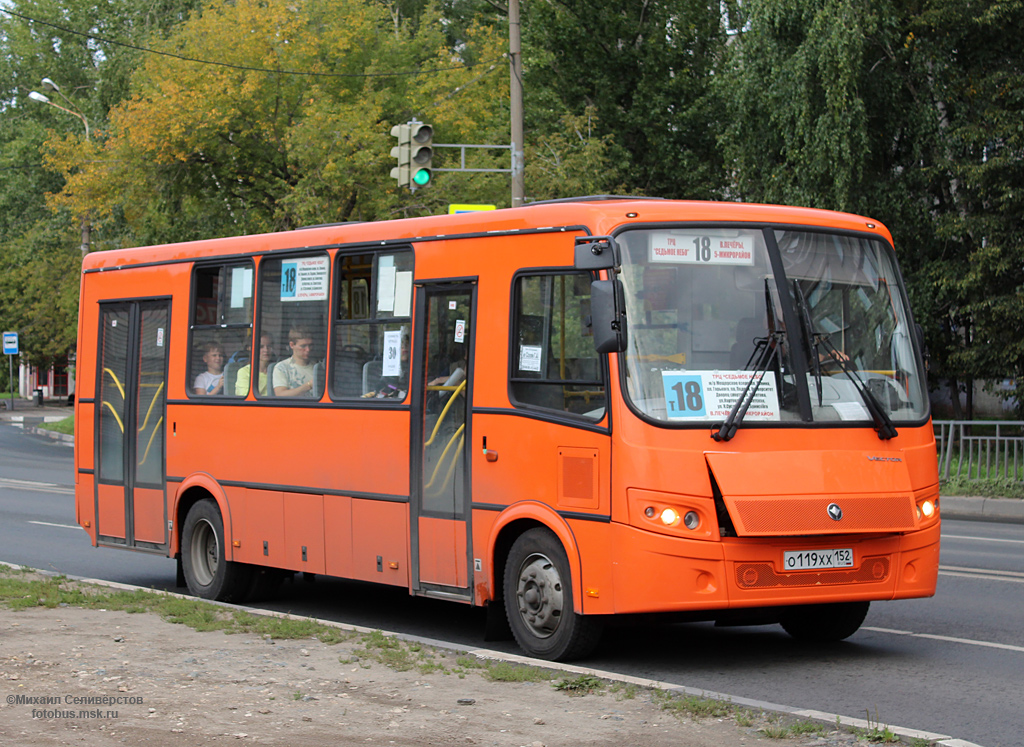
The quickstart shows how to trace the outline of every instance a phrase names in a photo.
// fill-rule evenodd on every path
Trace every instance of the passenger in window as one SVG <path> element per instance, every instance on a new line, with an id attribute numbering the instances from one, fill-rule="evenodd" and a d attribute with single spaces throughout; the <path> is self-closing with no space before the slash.
<path id="1" fill-rule="evenodd" d="M 289 346 L 292 352 L 291 357 L 277 364 L 273 370 L 273 384 L 275 396 L 314 398 L 315 381 L 315 361 L 312 356 L 314 343 L 311 331 L 306 326 L 293 327 L 289 332 Z"/>
<path id="2" fill-rule="evenodd" d="M 207 367 L 206 371 L 199 374 L 194 381 L 194 393 L 198 395 L 216 395 L 224 393 L 224 377 L 223 373 L 225 358 L 223 346 L 217 342 L 208 342 L 204 347 L 203 361 Z"/>
<path id="3" fill-rule="evenodd" d="M 259 367 L 258 376 L 257 390 L 260 395 L 266 395 L 268 391 L 267 371 L 273 359 L 273 341 L 270 334 L 262 334 L 260 338 L 259 357 L 258 363 Z M 249 390 L 251 364 L 247 364 L 238 371 L 234 387 L 235 394 L 239 396 L 245 396 Z"/>

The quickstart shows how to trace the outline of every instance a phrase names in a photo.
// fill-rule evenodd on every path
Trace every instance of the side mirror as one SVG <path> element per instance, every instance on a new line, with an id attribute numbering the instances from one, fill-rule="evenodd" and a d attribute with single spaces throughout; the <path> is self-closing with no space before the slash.
<path id="1" fill-rule="evenodd" d="M 574 260 L 574 269 L 586 271 L 597 271 L 611 269 L 619 266 L 617 248 L 613 239 L 609 237 L 580 236 L 576 238 Z"/>
<path id="2" fill-rule="evenodd" d="M 593 337 L 595 348 L 598 353 L 620 352 L 626 348 L 627 331 L 623 285 L 619 279 L 593 281 L 591 285 L 591 310 Z"/>

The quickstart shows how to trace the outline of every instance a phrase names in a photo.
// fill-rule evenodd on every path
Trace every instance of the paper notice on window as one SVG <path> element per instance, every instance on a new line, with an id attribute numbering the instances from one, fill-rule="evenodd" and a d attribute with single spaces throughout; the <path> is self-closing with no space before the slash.
<path id="1" fill-rule="evenodd" d="M 850 420 L 868 420 L 872 418 L 863 403 L 855 402 L 838 402 L 831 405 L 838 414 L 841 420 L 847 421 Z"/>
<path id="2" fill-rule="evenodd" d="M 280 299 L 284 302 L 290 302 L 320 300 L 327 300 L 328 294 L 329 259 L 325 257 L 312 257 L 282 262 L 281 291 Z"/>
<path id="3" fill-rule="evenodd" d="M 519 371 L 537 372 L 541 371 L 542 348 L 539 346 L 520 345 Z"/>
<path id="4" fill-rule="evenodd" d="M 755 372 L 736 370 L 719 371 L 662 371 L 663 388 L 665 393 L 667 416 L 670 420 L 725 420 L 735 403 L 742 397 Z M 744 417 L 747 423 L 780 420 L 778 390 L 774 372 L 764 372 Z"/>
<path id="5" fill-rule="evenodd" d="M 378 268 L 378 285 L 377 289 L 378 305 L 378 312 L 394 312 L 395 298 L 396 269 L 394 265 L 394 256 L 390 255 L 380 256 Z"/>
<path id="6" fill-rule="evenodd" d="M 389 377 L 396 377 L 401 375 L 401 339 L 402 333 L 400 329 L 393 331 L 385 331 L 383 337 L 383 351 L 382 376 Z"/>
<path id="7" fill-rule="evenodd" d="M 393 314 L 397 317 L 404 317 L 411 316 L 412 282 L 412 277 L 413 273 L 410 271 L 397 271 L 395 277 L 395 294 Z"/>
<path id="8" fill-rule="evenodd" d="M 708 265 L 735 265 L 752 266 L 755 262 L 755 237 L 751 234 L 743 234 L 731 237 L 694 234 L 690 235 L 671 233 L 652 233 L 650 238 L 649 261 L 653 263 L 664 263 Z"/>
<path id="9" fill-rule="evenodd" d="M 252 285 L 253 271 L 251 267 L 233 267 L 231 270 L 230 308 L 243 308 L 245 299 L 250 298 L 252 294 Z"/>

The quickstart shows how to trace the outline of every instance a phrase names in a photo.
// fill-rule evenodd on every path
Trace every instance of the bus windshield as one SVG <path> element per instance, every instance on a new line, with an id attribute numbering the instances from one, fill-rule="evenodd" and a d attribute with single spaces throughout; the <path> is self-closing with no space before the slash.
<path id="1" fill-rule="evenodd" d="M 628 339 L 624 357 L 627 396 L 640 413 L 657 422 L 707 426 L 727 419 L 739 399 L 749 400 L 741 415 L 745 425 L 796 422 L 874 423 L 880 434 L 894 423 L 920 421 L 928 414 L 924 374 L 912 342 L 911 324 L 891 247 L 878 239 L 812 230 L 717 227 L 666 227 L 625 230 L 616 237 L 622 252 L 622 280 L 625 292 Z"/>

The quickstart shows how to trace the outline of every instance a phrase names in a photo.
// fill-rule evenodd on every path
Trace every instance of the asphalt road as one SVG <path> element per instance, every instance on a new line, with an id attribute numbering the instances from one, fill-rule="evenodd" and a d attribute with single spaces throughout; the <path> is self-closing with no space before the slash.
<path id="1" fill-rule="evenodd" d="M 987 747 L 1019 747 L 1023 742 L 1020 711 L 1024 696 L 1024 625 L 1024 525 L 946 520 L 943 529 L 942 566 L 936 598 L 874 604 L 861 631 L 844 643 L 817 646 L 799 645 L 775 626 L 755 628 L 716 628 L 709 624 L 633 624 L 616 626 L 588 663 L 595 667 L 793 707 L 818 710 L 950 735 Z M 82 576 L 173 590 L 176 564 L 172 560 L 141 553 L 92 548 L 85 533 L 75 525 L 71 448 L 0 424 L 0 560 Z M 513 643 L 484 643 L 482 612 L 450 603 L 409 597 L 405 590 L 320 578 L 314 583 L 287 583 L 275 603 L 259 606 L 456 642 L 461 645 L 515 650 Z"/>

